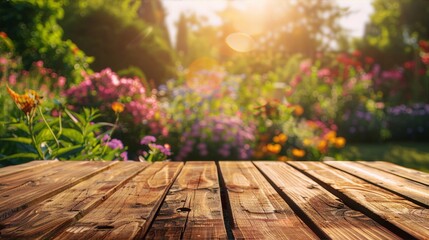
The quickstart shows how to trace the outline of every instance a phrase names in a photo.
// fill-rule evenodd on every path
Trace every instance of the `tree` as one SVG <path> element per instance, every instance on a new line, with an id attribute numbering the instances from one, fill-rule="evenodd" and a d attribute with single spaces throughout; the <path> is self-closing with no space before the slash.
<path id="1" fill-rule="evenodd" d="M 181 57 L 185 56 L 187 54 L 188 50 L 188 29 L 187 20 L 184 14 L 182 13 L 177 24 L 177 31 L 176 46 L 176 50 Z"/>
<path id="2" fill-rule="evenodd" d="M 168 30 L 166 26 L 165 21 L 166 14 L 163 6 L 161 1 L 159 0 L 141 0 L 141 3 L 138 12 L 139 17 L 145 21 L 146 22 L 154 26 L 155 26 L 161 30 L 164 40 L 170 44 L 170 38 Z"/>
<path id="3" fill-rule="evenodd" d="M 356 43 L 357 47 L 363 50 L 366 55 L 373 56 L 383 67 L 393 67 L 406 61 L 413 58 L 416 53 L 418 40 L 429 39 L 429 16 L 427 13 L 429 10 L 429 2 L 424 0 L 373 0 L 374 13 L 370 16 L 370 22 L 366 25 L 365 30 L 364 38 Z"/>
<path id="4" fill-rule="evenodd" d="M 88 69 L 88 64 L 90 60 L 84 53 L 80 51 L 72 41 L 63 39 L 63 30 L 57 21 L 63 17 L 63 5 L 57 1 L 51 0 L 12 0 L 10 1 L 0 1 L 0 31 L 6 32 L 13 41 L 15 46 L 15 54 L 22 57 L 22 61 L 26 69 L 30 68 L 32 63 L 40 60 L 44 61 L 45 66 L 53 69 L 58 73 L 68 78 L 68 83 L 79 80 L 81 77 L 80 71 Z"/>
<path id="5" fill-rule="evenodd" d="M 99 71 L 110 66 L 115 72 L 132 66 L 140 68 L 149 80 L 153 80 L 157 84 L 161 84 L 166 80 L 175 76 L 175 61 L 172 49 L 165 40 L 160 29 L 145 22 L 138 18 L 137 12 L 138 6 L 132 1 L 120 1 L 109 0 L 103 4 L 98 4 L 98 0 L 92 1 L 74 1 L 66 8 L 66 12 L 64 20 L 62 24 L 65 30 L 65 35 L 77 43 L 81 49 L 90 55 L 95 57 L 95 60 L 91 66 L 94 70 Z"/>

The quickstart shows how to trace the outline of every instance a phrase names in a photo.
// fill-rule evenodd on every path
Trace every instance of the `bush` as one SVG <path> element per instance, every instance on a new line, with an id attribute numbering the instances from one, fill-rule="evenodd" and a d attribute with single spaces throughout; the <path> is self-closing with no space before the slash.
<path id="1" fill-rule="evenodd" d="M 41 60 L 50 68 L 55 70 L 58 74 L 62 75 L 69 79 L 69 82 L 77 82 L 81 77 L 81 70 L 88 70 L 91 59 L 86 56 L 74 43 L 69 40 L 64 40 L 62 28 L 58 25 L 57 21 L 62 17 L 63 13 L 62 5 L 58 2 L 53 0 L 30 0 L 26 1 L 14 0 L 9 1 L 0 1 L 0 30 L 6 33 L 14 43 L 14 55 L 22 57 L 23 65 L 24 69 L 29 69 L 32 65 L 32 63 Z"/>

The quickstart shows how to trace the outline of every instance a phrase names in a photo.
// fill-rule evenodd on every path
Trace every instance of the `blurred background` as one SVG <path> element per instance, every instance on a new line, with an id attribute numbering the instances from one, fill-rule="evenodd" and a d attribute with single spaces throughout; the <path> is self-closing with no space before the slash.
<path id="1" fill-rule="evenodd" d="M 288 161 L 299 160 L 322 160 L 327 157 L 342 160 L 384 160 L 427 171 L 429 166 L 429 2 L 425 0 L 208 0 L 204 1 L 194 0 L 6 0 L 0 2 L 0 103 L 2 110 L 0 117 L 0 165 L 16 164 L 36 159 L 88 159 L 157 161 L 162 160 L 216 160 L 249 159 Z M 7 86 L 26 97 L 24 101 L 38 111 L 25 112 L 7 90 Z M 31 94 L 24 89 L 34 89 L 44 100 L 37 104 L 38 95 Z"/>

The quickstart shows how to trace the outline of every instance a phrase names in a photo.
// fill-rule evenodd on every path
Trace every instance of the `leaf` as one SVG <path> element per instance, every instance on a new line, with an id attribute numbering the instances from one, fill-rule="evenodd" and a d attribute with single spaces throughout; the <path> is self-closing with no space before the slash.
<path id="1" fill-rule="evenodd" d="M 7 124 L 9 129 L 12 130 L 20 130 L 24 132 L 29 134 L 29 130 L 27 125 L 25 123 L 21 122 L 17 123 L 11 123 Z"/>
<path id="2" fill-rule="evenodd" d="M 35 160 L 39 158 L 39 155 L 34 153 L 16 153 L 18 154 L 14 154 L 1 158 L 0 157 L 0 161 L 5 160 L 17 158 L 26 158 L 33 159 Z"/>
<path id="3" fill-rule="evenodd" d="M 69 158 L 69 157 L 82 151 L 85 148 L 82 146 L 78 145 L 76 146 L 69 147 L 65 148 L 62 148 L 54 152 L 52 155 L 57 157 L 60 158 Z"/>
<path id="4" fill-rule="evenodd" d="M 43 129 L 36 135 L 36 139 L 37 143 L 40 143 L 52 140 L 54 140 L 54 139 L 50 131 L 46 128 L 47 129 Z"/>
<path id="5" fill-rule="evenodd" d="M 71 141 L 77 143 L 82 143 L 83 141 L 83 137 L 82 133 L 74 129 L 70 128 L 63 128 L 62 131 L 62 137 L 65 137 Z"/>
<path id="6" fill-rule="evenodd" d="M 20 137 L 15 137 L 13 138 L 0 138 L 0 142 L 1 141 L 16 142 L 30 145 L 32 144 L 32 140 L 30 138 Z"/>

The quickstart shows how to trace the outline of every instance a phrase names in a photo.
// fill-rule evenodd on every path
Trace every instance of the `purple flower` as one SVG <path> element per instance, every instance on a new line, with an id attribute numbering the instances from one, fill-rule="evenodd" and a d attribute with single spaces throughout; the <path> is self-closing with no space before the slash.
<path id="1" fill-rule="evenodd" d="M 110 139 L 112 140 L 107 143 L 108 147 L 110 147 L 112 149 L 123 149 L 124 147 L 122 142 L 118 139 Z"/>
<path id="2" fill-rule="evenodd" d="M 153 136 L 148 135 L 148 136 L 143 137 L 140 142 L 141 145 L 148 145 L 148 144 L 156 142 L 156 138 Z"/>
<path id="3" fill-rule="evenodd" d="M 123 160 L 124 161 L 128 161 L 128 155 L 126 151 L 125 151 L 120 154 L 120 155 Z"/>

